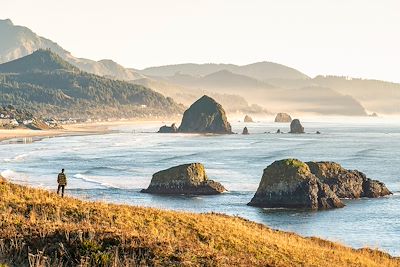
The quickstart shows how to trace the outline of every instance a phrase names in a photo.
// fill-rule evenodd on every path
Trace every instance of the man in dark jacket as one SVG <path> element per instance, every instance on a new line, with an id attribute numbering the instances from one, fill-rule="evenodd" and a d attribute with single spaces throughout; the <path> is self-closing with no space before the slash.
<path id="1" fill-rule="evenodd" d="M 61 173 L 58 174 L 58 178 L 57 179 L 58 185 L 57 194 L 59 194 L 61 188 L 61 195 L 63 198 L 64 194 L 65 187 L 67 184 L 67 178 L 64 172 L 64 169 L 62 169 Z"/>

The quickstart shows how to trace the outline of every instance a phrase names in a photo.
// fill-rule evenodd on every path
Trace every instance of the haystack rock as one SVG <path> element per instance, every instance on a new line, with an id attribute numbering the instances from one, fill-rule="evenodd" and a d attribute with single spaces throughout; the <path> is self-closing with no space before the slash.
<path id="1" fill-rule="evenodd" d="M 246 123 L 253 123 L 254 122 L 252 118 L 250 116 L 246 115 L 245 114 L 244 121 Z"/>
<path id="2" fill-rule="evenodd" d="M 159 133 L 176 133 L 178 130 L 178 128 L 177 128 L 175 123 L 174 123 L 170 126 L 165 125 L 161 127 L 160 128 L 158 132 Z"/>
<path id="3" fill-rule="evenodd" d="M 285 113 L 278 113 L 275 118 L 275 122 L 282 123 L 290 123 L 292 120 L 291 116 L 289 114 Z"/>
<path id="4" fill-rule="evenodd" d="M 291 122 L 290 127 L 290 132 L 288 133 L 301 134 L 299 133 L 304 133 L 304 127 L 303 127 L 298 119 L 295 119 Z"/>
<path id="5" fill-rule="evenodd" d="M 203 133 L 226 134 L 232 134 L 232 130 L 231 126 L 228 121 L 226 114 L 222 106 L 213 99 L 205 95 L 193 103 L 184 113 L 180 127 L 179 126 L 178 132 L 185 133 Z"/>
<path id="6" fill-rule="evenodd" d="M 336 195 L 340 198 L 349 198 L 351 199 L 364 197 L 373 198 L 384 196 L 392 194 L 385 185 L 385 184 L 379 181 L 367 178 L 365 174 L 356 170 L 347 170 L 337 163 L 333 162 L 307 162 L 311 172 L 323 183 L 327 184 Z"/>
<path id="7" fill-rule="evenodd" d="M 245 135 L 249 135 L 249 132 L 247 127 L 244 127 L 242 134 Z"/>
<path id="8" fill-rule="evenodd" d="M 330 188 L 329 186 L 319 181 L 315 175 L 311 173 L 308 165 L 296 159 L 287 159 L 276 161 L 265 169 L 257 191 L 251 201 L 248 205 L 266 208 L 304 208 L 317 210 L 318 209 L 327 209 L 344 207 L 343 203 Z"/>
<path id="9" fill-rule="evenodd" d="M 153 175 L 150 185 L 147 189 L 143 189 L 141 192 L 145 193 L 166 194 L 183 194 L 206 195 L 213 195 L 222 193 L 226 190 L 221 184 L 212 180 L 208 180 L 204 166 L 200 163 L 191 163 L 177 166 L 164 170 L 158 172 Z"/>

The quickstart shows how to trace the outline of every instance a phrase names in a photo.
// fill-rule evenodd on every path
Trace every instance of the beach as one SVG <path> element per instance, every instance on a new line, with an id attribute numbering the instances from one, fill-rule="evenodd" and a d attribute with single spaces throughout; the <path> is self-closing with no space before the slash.
<path id="1" fill-rule="evenodd" d="M 83 123 L 62 125 L 62 129 L 40 130 L 35 130 L 18 128 L 14 129 L 0 129 L 0 142 L 3 141 L 13 139 L 36 138 L 40 138 L 62 136 L 91 135 L 111 133 L 113 131 L 109 128 L 125 125 L 130 125 L 152 123 L 158 123 L 162 124 L 162 122 L 153 121 L 149 120 L 114 120 L 116 121 L 97 122 Z"/>

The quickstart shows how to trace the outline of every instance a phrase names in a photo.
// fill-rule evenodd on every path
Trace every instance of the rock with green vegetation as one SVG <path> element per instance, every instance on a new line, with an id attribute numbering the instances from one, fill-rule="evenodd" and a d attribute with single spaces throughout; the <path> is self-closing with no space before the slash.
<path id="1" fill-rule="evenodd" d="M 275 122 L 282 123 L 290 123 L 292 120 L 291 116 L 289 114 L 285 113 L 278 113 L 275 118 Z"/>
<path id="2" fill-rule="evenodd" d="M 160 128 L 158 132 L 159 133 L 177 133 L 178 129 L 179 128 L 177 128 L 175 123 L 174 123 L 170 126 L 165 125 L 161 127 Z"/>
<path id="3" fill-rule="evenodd" d="M 374 198 L 392 194 L 385 185 L 385 184 L 379 181 L 367 178 L 365 174 L 356 170 L 347 170 L 337 163 L 333 162 L 307 162 L 311 172 L 322 182 L 328 185 L 339 198 L 349 198 L 351 199 L 363 197 Z"/>
<path id="4" fill-rule="evenodd" d="M 164 170 L 158 172 L 153 175 L 151 182 L 148 188 L 140 191 L 144 193 L 165 194 L 182 194 L 205 195 L 210 195 L 219 194 L 227 190 L 219 183 L 208 179 L 205 170 L 204 165 L 200 163 L 191 163 L 177 166 Z"/>
<path id="5" fill-rule="evenodd" d="M 304 133 L 304 128 L 301 124 L 299 119 L 296 119 L 292 120 L 292 121 L 290 125 L 290 131 L 289 133 L 295 134 L 299 134 Z"/>
<path id="6" fill-rule="evenodd" d="M 249 205 L 254 206 L 268 208 L 292 208 L 323 209 L 338 208 L 345 207 L 343 203 L 327 185 L 319 181 L 317 177 L 311 172 L 307 164 L 296 159 L 284 159 L 273 163 L 265 169 L 261 181 L 257 190 Z"/>
<path id="7" fill-rule="evenodd" d="M 182 133 L 203 133 L 226 134 L 232 134 L 232 129 L 230 124 L 227 119 L 226 113 L 222 106 L 218 103 L 212 98 L 206 95 L 205 95 L 193 103 L 184 113 L 181 124 L 178 131 Z"/>
<path id="8" fill-rule="evenodd" d="M 252 118 L 250 116 L 246 115 L 245 114 L 244 121 L 246 123 L 253 123 L 254 122 Z"/>

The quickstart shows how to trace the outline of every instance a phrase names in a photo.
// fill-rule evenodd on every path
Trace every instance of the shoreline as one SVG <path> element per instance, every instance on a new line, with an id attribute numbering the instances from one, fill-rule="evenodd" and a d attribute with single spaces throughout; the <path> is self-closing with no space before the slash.
<path id="1" fill-rule="evenodd" d="M 73 136 L 106 134 L 111 133 L 116 131 L 109 128 L 124 125 L 129 125 L 151 123 L 160 123 L 160 125 L 165 122 L 154 120 L 127 120 L 125 121 L 117 120 L 115 121 L 100 122 L 86 123 L 72 124 L 62 125 L 63 129 L 40 130 L 22 129 L 0 129 L 0 143 L 5 141 L 9 141 L 15 139 L 23 139 L 27 138 L 36 139 L 40 139 L 50 137 Z"/>

